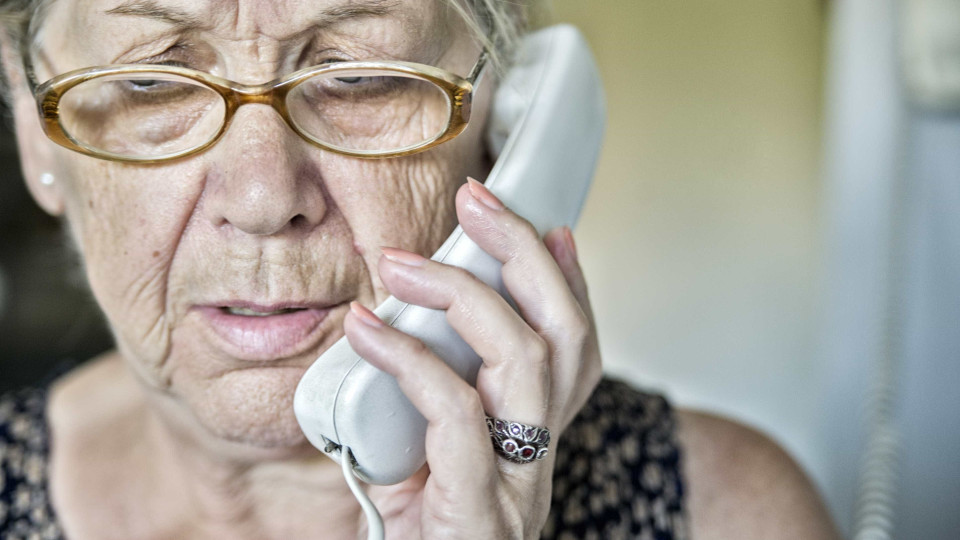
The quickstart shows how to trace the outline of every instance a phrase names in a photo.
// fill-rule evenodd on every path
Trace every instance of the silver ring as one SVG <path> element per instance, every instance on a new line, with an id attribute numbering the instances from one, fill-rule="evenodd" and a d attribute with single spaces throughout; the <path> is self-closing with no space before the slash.
<path id="1" fill-rule="evenodd" d="M 529 425 L 517 422 L 487 416 L 486 421 L 489 433 L 496 453 L 507 460 L 517 463 L 527 463 L 545 458 L 548 453 L 548 446 L 551 438 L 548 428 Z"/>

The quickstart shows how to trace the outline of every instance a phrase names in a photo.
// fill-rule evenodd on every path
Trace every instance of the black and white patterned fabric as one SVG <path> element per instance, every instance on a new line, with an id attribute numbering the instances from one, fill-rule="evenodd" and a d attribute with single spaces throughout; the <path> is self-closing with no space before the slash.
<path id="1" fill-rule="evenodd" d="M 46 404 L 46 389 L 25 389 L 0 396 L 0 540 L 55 540 L 63 537 L 50 504 L 47 483 L 48 436 L 44 415 Z"/>
<path id="2" fill-rule="evenodd" d="M 542 534 L 543 539 L 572 540 L 614 540 L 618 539 L 679 540 L 688 538 L 680 455 L 673 412 L 669 404 L 662 396 L 639 392 L 622 382 L 603 379 L 588 402 L 558 441 L 551 510 Z"/>
<path id="3" fill-rule="evenodd" d="M 628 539 L 655 540 L 682 540 L 688 537 L 678 448 L 672 409 L 662 396 L 640 392 L 621 382 L 604 379 L 581 412 L 558 441 L 551 510 L 542 535 L 544 539 L 571 540 L 605 540 Z M 0 396 L 0 540 L 59 540 L 63 535 L 50 502 L 47 483 L 48 435 L 44 415 L 47 397 L 46 387 L 16 391 Z"/>

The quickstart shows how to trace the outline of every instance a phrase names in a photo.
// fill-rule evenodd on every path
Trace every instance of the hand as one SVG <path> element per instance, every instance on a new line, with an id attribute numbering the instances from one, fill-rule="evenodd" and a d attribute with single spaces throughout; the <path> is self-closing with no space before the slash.
<path id="1" fill-rule="evenodd" d="M 538 538 L 549 511 L 555 447 L 561 433 L 584 404 L 601 376 L 601 363 L 593 315 L 568 227 L 553 229 L 542 240 L 530 223 L 508 209 L 478 182 L 471 180 L 456 193 L 456 208 L 459 221 L 467 235 L 502 264 L 503 283 L 521 311 L 518 315 L 498 293 L 467 271 L 394 248 L 384 248 L 378 265 L 381 279 L 392 295 L 405 302 L 445 311 L 448 322 L 483 360 L 474 390 L 420 341 L 381 322 L 372 312 L 354 301 L 343 325 L 351 346 L 367 361 L 396 377 L 403 392 L 427 419 L 426 448 L 427 465 L 408 480 L 394 486 L 371 486 L 368 492 L 383 516 L 387 538 Z M 485 415 L 550 428 L 552 436 L 548 458 L 523 464 L 509 462 L 495 454 L 485 423 Z"/>

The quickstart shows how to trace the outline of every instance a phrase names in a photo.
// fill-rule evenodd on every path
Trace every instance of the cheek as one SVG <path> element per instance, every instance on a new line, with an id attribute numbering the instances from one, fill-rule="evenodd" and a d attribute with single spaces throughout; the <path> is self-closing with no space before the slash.
<path id="1" fill-rule="evenodd" d="M 187 163 L 176 166 L 139 168 L 79 156 L 68 161 L 69 166 L 59 174 L 64 181 L 67 219 L 75 242 L 83 257 L 86 272 L 91 289 L 113 328 L 120 347 L 152 363 L 160 363 L 166 352 L 169 320 L 166 308 L 166 286 L 169 269 L 181 235 L 199 195 L 200 183 L 188 181 L 196 175 Z"/>
<path id="2" fill-rule="evenodd" d="M 419 80 L 394 77 L 402 82 L 403 91 L 413 94 L 403 100 L 385 99 L 383 103 L 373 103 L 362 106 L 338 106 L 334 103 L 322 107 L 324 117 L 330 125 L 330 131 L 342 134 L 332 141 L 345 148 L 360 149 L 392 149 L 408 147 L 436 137 L 444 131 L 450 116 L 447 97 L 434 86 Z M 304 99 L 311 109 L 317 109 L 324 102 L 325 96 Z"/>
<path id="3" fill-rule="evenodd" d="M 331 193 L 349 223 L 357 250 L 363 256 L 375 288 L 382 289 L 376 270 L 381 246 L 394 246 L 430 256 L 438 248 L 456 225 L 454 198 L 457 187 L 465 181 L 465 173 L 459 163 L 446 159 L 437 159 L 438 154 L 429 152 L 407 158 L 379 161 L 345 161 L 327 176 L 349 180 L 342 183 L 329 181 Z"/>

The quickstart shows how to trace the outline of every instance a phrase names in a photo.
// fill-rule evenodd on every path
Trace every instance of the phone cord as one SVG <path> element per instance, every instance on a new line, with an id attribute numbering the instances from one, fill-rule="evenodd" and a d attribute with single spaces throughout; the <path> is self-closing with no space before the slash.
<path id="1" fill-rule="evenodd" d="M 384 528 L 382 518 L 379 512 L 360 485 L 354 473 L 352 465 L 355 461 L 351 451 L 349 447 L 343 447 L 341 451 L 341 464 L 343 473 L 347 483 L 351 491 L 361 506 L 366 518 L 368 525 L 367 540 L 384 540 Z"/>

